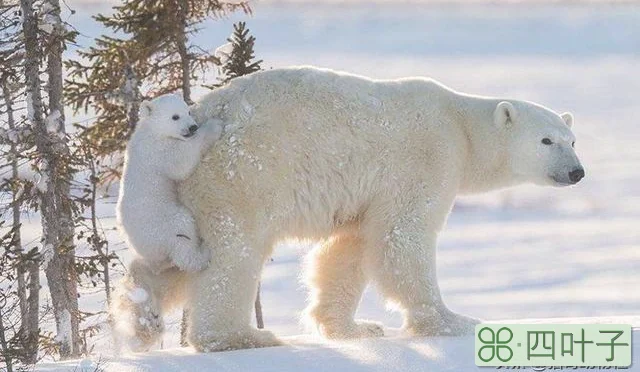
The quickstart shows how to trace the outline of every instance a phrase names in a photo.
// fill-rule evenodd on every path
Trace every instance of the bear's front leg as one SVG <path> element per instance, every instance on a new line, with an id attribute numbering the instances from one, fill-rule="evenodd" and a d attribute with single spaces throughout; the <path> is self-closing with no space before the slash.
<path id="1" fill-rule="evenodd" d="M 423 336 L 444 335 L 460 335 L 473 334 L 475 325 L 480 321 L 451 312 L 443 302 L 436 277 L 436 254 L 437 228 L 440 224 L 434 224 L 434 213 L 443 213 L 445 218 L 448 210 L 426 201 L 413 203 L 411 207 L 398 216 L 387 221 L 377 221 L 366 227 L 368 240 L 367 259 L 370 275 L 386 299 L 398 305 L 402 311 L 405 319 L 403 327 L 409 335 Z"/>
<path id="2" fill-rule="evenodd" d="M 251 326 L 252 311 L 264 260 L 266 254 L 260 245 L 252 245 L 251 232 L 241 228 L 242 225 L 229 217 L 221 216 L 210 220 L 216 225 L 211 229 L 203 230 L 203 247 L 212 249 L 212 262 L 208 268 L 194 275 L 192 280 L 191 309 L 189 316 L 188 341 L 197 351 L 206 352 L 275 346 L 283 344 L 271 332 L 256 329 Z"/>

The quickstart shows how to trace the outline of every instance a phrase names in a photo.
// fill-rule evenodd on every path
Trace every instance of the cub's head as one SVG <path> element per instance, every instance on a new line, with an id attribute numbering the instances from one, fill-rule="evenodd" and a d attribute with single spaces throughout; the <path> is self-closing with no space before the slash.
<path id="1" fill-rule="evenodd" d="M 186 140 L 195 135 L 199 127 L 195 121 L 190 115 L 190 108 L 180 96 L 173 94 L 166 94 L 149 101 L 144 101 L 140 107 L 140 119 L 139 126 L 149 130 L 160 137 L 182 140 Z"/>
<path id="2" fill-rule="evenodd" d="M 575 152 L 576 139 L 571 130 L 573 122 L 573 116 L 569 113 L 558 114 L 544 107 L 528 102 L 513 102 L 503 101 L 498 104 L 494 113 L 494 123 L 507 131 L 509 157 L 512 172 L 519 180 L 540 185 L 565 186 L 578 183 L 584 176 L 585 172 Z"/>

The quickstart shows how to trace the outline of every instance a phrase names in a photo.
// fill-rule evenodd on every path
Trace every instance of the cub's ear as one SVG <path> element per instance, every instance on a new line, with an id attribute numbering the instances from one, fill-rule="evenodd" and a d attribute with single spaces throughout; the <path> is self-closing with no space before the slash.
<path id="1" fill-rule="evenodd" d="M 494 112 L 494 123 L 499 127 L 504 127 L 509 125 L 513 123 L 516 118 L 517 114 L 516 110 L 512 103 L 505 101 L 501 101 L 497 106 Z"/>
<path id="2" fill-rule="evenodd" d="M 565 112 L 560 115 L 568 127 L 572 127 L 574 120 L 574 118 L 572 114 L 568 112 Z"/>
<path id="3" fill-rule="evenodd" d="M 151 102 L 147 100 L 145 100 L 140 104 L 139 113 L 140 118 L 144 118 L 150 116 L 152 111 L 152 106 L 153 106 Z"/>

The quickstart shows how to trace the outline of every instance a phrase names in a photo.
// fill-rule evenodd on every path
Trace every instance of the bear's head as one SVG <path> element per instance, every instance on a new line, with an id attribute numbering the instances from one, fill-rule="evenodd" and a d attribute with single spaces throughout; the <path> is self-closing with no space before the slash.
<path id="1" fill-rule="evenodd" d="M 197 124 L 190 114 L 190 108 L 182 98 L 175 94 L 166 94 L 155 98 L 150 101 L 143 101 L 140 107 L 140 118 L 139 127 L 143 128 L 161 137 L 180 140 L 186 140 L 194 136 L 199 128 Z"/>
<path id="2" fill-rule="evenodd" d="M 569 113 L 558 114 L 542 106 L 528 102 L 508 101 L 498 103 L 494 113 L 494 123 L 507 132 L 509 159 L 512 174 L 520 181 L 541 185 L 564 186 L 575 184 L 583 178 L 585 173 L 580 161 L 575 152 L 575 137 L 571 129 L 573 122 L 573 116 Z"/>

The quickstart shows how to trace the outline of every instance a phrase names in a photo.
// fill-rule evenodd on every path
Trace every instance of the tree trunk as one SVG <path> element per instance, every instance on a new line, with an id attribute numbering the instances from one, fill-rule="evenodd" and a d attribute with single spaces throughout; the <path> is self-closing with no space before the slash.
<path id="1" fill-rule="evenodd" d="M 177 49 L 180 59 L 182 77 L 181 75 L 182 84 L 183 98 L 190 106 L 193 102 L 191 98 L 190 70 L 191 56 L 189 56 L 187 45 L 187 37 L 186 33 L 187 25 L 187 11 L 188 1 L 178 1 L 178 7 L 177 11 L 178 21 L 182 26 L 178 34 L 174 35 Z"/>
<path id="2" fill-rule="evenodd" d="M 180 339 L 180 345 L 183 347 L 189 346 L 188 345 L 187 337 L 188 333 L 188 329 L 187 324 L 189 313 L 189 309 L 185 308 L 184 307 L 181 320 Z"/>
<path id="3" fill-rule="evenodd" d="M 0 311 L 0 346 L 7 372 L 13 372 L 13 359 L 6 339 L 5 332 L 5 326 L 3 320 L 3 315 Z"/>
<path id="4" fill-rule="evenodd" d="M 47 19 L 53 27 L 47 41 L 47 65 L 49 106 L 50 114 L 46 121 L 43 116 L 43 108 L 39 77 L 39 66 L 42 57 L 38 41 L 38 21 L 34 16 L 33 0 L 21 0 L 25 41 L 25 74 L 27 81 L 27 91 L 30 98 L 28 105 L 29 116 L 32 122 L 38 156 L 42 166 L 42 184 L 40 188 L 41 213 L 45 259 L 45 271 L 50 291 L 56 323 L 57 339 L 60 346 L 60 357 L 65 359 L 79 356 L 80 344 L 78 330 L 79 320 L 77 284 L 77 274 L 75 270 L 74 226 L 70 196 L 70 173 L 64 162 L 69 158 L 69 152 L 64 125 L 64 108 L 62 102 L 62 54 L 64 46 L 64 29 L 60 20 L 60 9 L 58 0 L 48 0 L 42 5 L 47 11 Z"/>
<path id="5" fill-rule="evenodd" d="M 124 99 L 127 105 L 127 117 L 128 125 L 132 133 L 135 128 L 139 120 L 140 98 L 139 85 L 137 77 L 131 64 L 127 63 L 124 70 L 125 80 L 125 86 L 126 86 Z"/>
<path id="6" fill-rule="evenodd" d="M 24 351 L 22 361 L 27 364 L 34 364 L 37 360 L 39 333 L 39 292 L 40 288 L 39 265 L 37 260 L 24 260 L 21 236 L 21 204 L 19 198 L 19 185 L 15 182 L 19 179 L 18 170 L 19 152 L 15 141 L 10 141 L 10 158 L 13 184 L 11 185 L 12 197 L 12 212 L 14 232 L 12 244 L 20 254 L 17 269 L 17 289 L 21 316 L 19 333 Z M 16 128 L 13 109 L 13 99 L 6 79 L 2 83 L 2 89 L 7 109 L 7 120 L 9 129 L 15 132 Z M 29 297 L 27 297 L 27 283 L 29 288 Z"/>
<path id="7" fill-rule="evenodd" d="M 48 242 L 54 248 L 51 260 L 45 269 L 51 294 L 56 321 L 58 340 L 61 344 L 60 352 L 63 359 L 80 356 L 79 319 L 77 283 L 77 275 L 75 265 L 74 226 L 70 193 L 70 174 L 62 162 L 69 157 L 69 148 L 67 143 L 64 122 L 62 63 L 62 55 L 64 48 L 64 29 L 60 19 L 60 7 L 59 0 L 48 0 L 45 4 L 50 4 L 50 14 L 54 20 L 54 28 L 48 43 L 47 68 L 50 121 L 55 121 L 55 125 L 49 124 L 49 128 L 45 128 L 45 134 L 49 134 L 52 144 L 46 157 L 50 176 L 49 183 L 45 195 L 47 200 L 42 208 L 46 247 Z"/>
<path id="8" fill-rule="evenodd" d="M 22 248 L 20 224 L 21 224 L 20 213 L 20 205 L 18 197 L 19 191 L 17 182 L 18 180 L 18 162 L 19 154 L 17 150 L 17 145 L 13 139 L 9 139 L 9 143 L 10 147 L 8 156 L 11 166 L 12 176 L 11 178 L 12 182 L 10 186 L 12 195 L 11 210 L 12 208 L 12 226 L 14 230 L 11 244 L 15 249 L 18 254 L 18 260 L 22 259 Z M 25 267 L 24 262 L 18 262 L 17 269 L 17 294 L 19 301 L 21 320 L 26 319 L 28 310 L 25 277 Z M 6 108 L 7 123 L 10 131 L 15 132 L 16 127 L 13 112 L 13 98 L 6 79 L 2 79 L 2 90 Z M 22 325 L 19 333 L 23 333 Z"/>
<path id="9" fill-rule="evenodd" d="M 33 13 L 33 0 L 21 0 L 20 4 L 23 17 L 23 28 L 25 51 L 24 67 L 28 102 L 28 115 L 34 130 L 44 127 L 43 112 L 43 105 L 40 87 L 39 74 L 39 67 L 41 59 L 37 36 L 37 20 Z M 38 256 L 28 263 L 27 269 L 29 296 L 27 300 L 28 304 L 28 316 L 26 320 L 26 342 L 27 354 L 26 363 L 35 363 L 37 359 L 39 336 L 39 298 L 40 282 L 39 275 L 40 257 Z M 42 148 L 45 144 L 40 140 Z"/>
<path id="10" fill-rule="evenodd" d="M 255 301 L 254 305 L 256 318 L 256 324 L 258 329 L 263 329 L 264 325 L 262 309 L 260 297 L 260 294 L 261 284 L 259 283 Z"/>
<path id="11" fill-rule="evenodd" d="M 26 323 L 25 330 L 25 364 L 35 364 L 38 359 L 39 341 L 40 331 L 39 327 L 40 295 L 40 259 L 36 258 L 29 261 L 27 265 L 28 291 L 28 315 L 26 320 L 22 320 Z"/>

